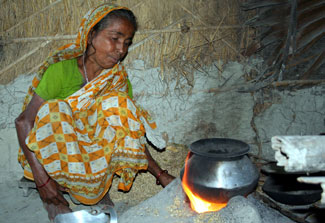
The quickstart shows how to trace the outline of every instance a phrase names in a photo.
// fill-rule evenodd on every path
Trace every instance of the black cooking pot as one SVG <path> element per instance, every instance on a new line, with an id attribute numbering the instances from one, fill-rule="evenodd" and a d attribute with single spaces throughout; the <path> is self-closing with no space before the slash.
<path id="1" fill-rule="evenodd" d="M 209 139 L 203 139 L 195 142 L 190 145 L 190 153 L 187 162 L 184 167 L 188 173 L 187 180 L 188 185 L 192 191 L 209 202 L 227 202 L 232 197 L 238 195 L 246 196 L 255 189 L 259 178 L 259 173 L 256 167 L 246 155 L 249 150 L 249 146 L 245 143 L 238 140 L 226 138 L 213 138 Z M 184 172 L 184 168 L 181 172 L 181 179 L 183 178 Z"/>
<path id="2" fill-rule="evenodd" d="M 317 185 L 306 184 L 297 182 L 297 178 L 294 179 L 289 177 L 280 177 L 268 176 L 262 188 L 264 192 L 274 200 L 284 204 L 291 205 L 306 205 L 311 204 L 321 199 L 321 195 L 322 191 L 321 186 Z"/>
<path id="3" fill-rule="evenodd" d="M 262 189 L 266 194 L 274 200 L 281 203 L 289 205 L 306 205 L 311 204 L 321 199 L 322 189 L 320 185 L 316 185 L 301 183 L 297 181 L 297 178 L 301 176 L 306 176 L 306 173 L 302 172 L 294 172 L 292 173 L 286 172 L 282 166 L 277 166 L 276 163 L 271 163 L 262 167 L 262 172 L 268 175 Z"/>

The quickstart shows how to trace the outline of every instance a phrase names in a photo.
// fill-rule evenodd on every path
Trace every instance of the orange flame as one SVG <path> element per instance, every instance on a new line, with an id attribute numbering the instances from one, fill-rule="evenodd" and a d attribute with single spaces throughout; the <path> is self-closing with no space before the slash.
<path id="1" fill-rule="evenodd" d="M 186 165 L 188 160 L 190 156 L 190 152 L 187 156 L 185 163 L 184 173 L 182 181 L 182 186 L 189 199 L 191 204 L 191 208 L 198 213 L 210 212 L 215 211 L 221 210 L 223 208 L 228 204 L 226 203 L 212 203 L 202 198 L 198 195 L 191 191 L 190 187 L 187 185 L 189 185 L 187 176 L 188 174 L 187 165 Z"/>

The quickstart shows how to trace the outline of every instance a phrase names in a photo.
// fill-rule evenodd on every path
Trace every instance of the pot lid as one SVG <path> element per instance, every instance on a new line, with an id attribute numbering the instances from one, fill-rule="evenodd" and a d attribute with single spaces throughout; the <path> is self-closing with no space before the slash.
<path id="1" fill-rule="evenodd" d="M 224 160 L 234 158 L 242 156 L 248 153 L 249 149 L 249 145 L 242 141 L 228 138 L 210 138 L 208 139 L 202 139 L 195 142 L 190 145 L 190 151 L 194 153 L 195 154 L 206 157 L 215 158 L 219 158 L 217 159 Z"/>

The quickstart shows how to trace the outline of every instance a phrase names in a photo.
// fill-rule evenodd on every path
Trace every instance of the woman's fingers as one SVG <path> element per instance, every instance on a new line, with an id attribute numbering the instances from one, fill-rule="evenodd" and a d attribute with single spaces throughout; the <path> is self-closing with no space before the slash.
<path id="1" fill-rule="evenodd" d="M 41 188 L 38 188 L 40 195 L 41 199 L 45 202 L 49 204 L 54 203 L 52 204 L 58 205 L 61 203 L 67 206 L 69 206 L 69 204 L 65 199 L 62 194 L 61 190 L 65 191 L 64 187 L 60 186 L 57 182 L 52 179 L 50 179 L 50 181 L 48 184 Z"/>
<path id="2" fill-rule="evenodd" d="M 64 198 L 62 193 L 57 194 L 60 195 L 56 198 L 58 199 L 60 203 L 64 204 L 65 206 L 69 206 L 69 204 L 65 198 Z"/>
<path id="3" fill-rule="evenodd" d="M 53 204 L 58 205 L 60 204 L 60 201 L 56 198 L 52 198 L 51 201 L 50 199 L 48 203 L 50 204 L 53 203 Z"/>
<path id="4" fill-rule="evenodd" d="M 65 205 L 68 206 L 69 206 L 69 204 L 66 200 L 61 192 L 68 192 L 68 189 L 62 186 L 56 182 L 58 190 L 59 190 L 59 195 L 58 197 L 60 202 Z"/>

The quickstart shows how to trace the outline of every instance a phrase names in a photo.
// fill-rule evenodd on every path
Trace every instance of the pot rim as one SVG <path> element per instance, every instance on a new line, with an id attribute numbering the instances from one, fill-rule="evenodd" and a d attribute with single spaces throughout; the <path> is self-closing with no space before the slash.
<path id="1" fill-rule="evenodd" d="M 236 139 L 226 138 L 208 138 L 204 139 L 201 139 L 194 142 L 190 144 L 189 148 L 191 152 L 197 155 L 209 158 L 211 158 L 219 160 L 224 160 L 235 159 L 241 157 L 245 155 L 249 152 L 250 148 L 248 144 L 242 141 Z"/>

